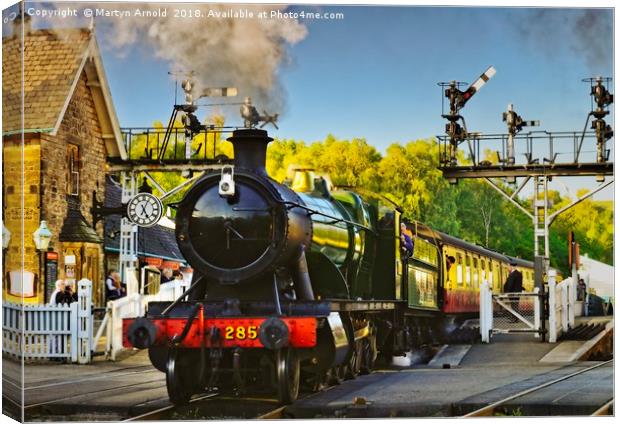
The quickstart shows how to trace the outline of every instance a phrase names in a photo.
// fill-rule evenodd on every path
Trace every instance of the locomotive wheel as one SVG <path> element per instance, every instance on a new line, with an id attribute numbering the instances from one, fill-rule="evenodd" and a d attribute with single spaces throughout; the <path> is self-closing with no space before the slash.
<path id="1" fill-rule="evenodd" d="M 278 395 L 278 399 L 281 404 L 289 404 L 295 401 L 298 397 L 300 381 L 300 364 L 298 356 L 294 349 L 286 348 L 282 348 L 277 351 L 276 356 L 276 366 Z"/>
<path id="2" fill-rule="evenodd" d="M 171 402 L 175 405 L 183 405 L 188 404 L 191 397 L 197 387 L 197 382 L 196 378 L 193 374 L 194 372 L 195 364 L 191 359 L 191 355 L 178 349 L 171 349 L 169 353 L 166 369 L 166 383 L 168 395 Z"/>
<path id="3" fill-rule="evenodd" d="M 153 346 L 148 348 L 148 355 L 150 360 L 154 367 L 160 371 L 165 373 L 167 370 L 167 364 L 169 355 L 168 348 L 164 346 Z"/>

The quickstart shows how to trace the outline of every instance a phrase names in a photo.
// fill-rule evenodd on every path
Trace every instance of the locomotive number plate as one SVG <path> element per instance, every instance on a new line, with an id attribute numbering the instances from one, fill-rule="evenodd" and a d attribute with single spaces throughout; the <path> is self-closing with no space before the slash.
<path id="1" fill-rule="evenodd" d="M 253 340 L 257 339 L 258 335 L 259 326 L 254 325 L 244 326 L 234 326 L 226 326 L 224 330 L 224 338 L 227 340 Z"/>

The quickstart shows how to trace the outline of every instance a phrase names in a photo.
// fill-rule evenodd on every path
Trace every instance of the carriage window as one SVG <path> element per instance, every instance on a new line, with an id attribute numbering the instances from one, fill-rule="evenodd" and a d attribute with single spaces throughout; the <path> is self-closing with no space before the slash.
<path id="1" fill-rule="evenodd" d="M 472 271 L 471 270 L 471 258 L 470 256 L 466 256 L 466 261 L 465 278 L 465 282 L 468 287 L 471 286 L 471 279 L 472 281 L 471 275 Z"/>
<path id="2" fill-rule="evenodd" d="M 413 256 L 416 259 L 435 266 L 438 266 L 438 254 L 435 245 L 421 238 L 415 237 L 414 248 L 414 252 Z"/>

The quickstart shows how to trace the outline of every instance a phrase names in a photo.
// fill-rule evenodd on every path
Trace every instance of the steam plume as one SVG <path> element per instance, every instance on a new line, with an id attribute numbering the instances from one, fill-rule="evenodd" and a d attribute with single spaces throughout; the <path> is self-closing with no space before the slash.
<path id="1" fill-rule="evenodd" d="M 537 49 L 543 49 L 545 54 L 552 57 L 561 51 L 567 48 L 583 58 L 584 62 L 594 71 L 599 70 L 602 66 L 611 68 L 613 53 L 613 12 L 609 9 L 564 9 L 542 8 L 540 9 L 525 9 L 525 14 L 517 16 L 511 14 L 508 18 L 524 38 L 531 44 L 530 48 Z"/>
<path id="2" fill-rule="evenodd" d="M 281 112 L 285 105 L 285 93 L 278 77 L 279 68 L 290 63 L 287 53 L 287 45 L 292 45 L 304 39 L 307 33 L 307 28 L 296 20 L 280 19 L 258 19 L 257 14 L 262 11 L 285 9 L 286 5 L 243 5 L 243 9 L 252 11 L 255 18 L 245 19 L 217 18 L 173 18 L 169 7 L 167 17 L 146 18 L 136 17 L 112 20 L 110 33 L 114 47 L 122 49 L 133 43 L 144 40 L 154 49 L 154 55 L 170 62 L 172 70 L 193 70 L 197 90 L 208 87 L 237 87 L 241 100 L 246 96 L 251 96 L 259 109 Z M 210 11 L 223 13 L 230 10 L 240 10 L 240 5 L 193 4 L 186 9 L 198 9 L 206 16 Z M 135 8 L 156 10 L 163 5 L 141 3 L 132 9 L 132 5 L 122 5 L 132 12 Z"/>

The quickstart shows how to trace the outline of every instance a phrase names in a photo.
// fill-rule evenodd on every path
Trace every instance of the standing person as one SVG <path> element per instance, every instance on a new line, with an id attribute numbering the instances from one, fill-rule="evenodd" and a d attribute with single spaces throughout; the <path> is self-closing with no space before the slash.
<path id="1" fill-rule="evenodd" d="M 105 281 L 106 293 L 106 300 L 114 300 L 120 298 L 122 295 L 120 288 L 120 277 L 121 276 L 117 277 L 118 273 L 116 270 L 112 269 L 108 274 Z"/>
<path id="2" fill-rule="evenodd" d="M 60 293 L 64 292 L 65 285 L 65 281 L 60 279 L 55 282 L 55 290 L 51 293 L 49 303 L 49 305 L 53 306 L 57 305 L 56 301 L 56 297 L 58 293 Z"/>
<path id="3" fill-rule="evenodd" d="M 48 349 L 50 354 L 62 354 L 62 336 L 56 335 L 49 335 L 48 342 Z M 64 293 L 65 284 L 64 280 L 59 279 L 55 283 L 55 290 L 51 293 L 49 303 L 50 306 L 57 306 L 57 296 Z M 63 359 L 59 357 L 51 357 L 50 360 L 53 361 L 59 361 Z"/>
<path id="4" fill-rule="evenodd" d="M 584 301 L 586 296 L 586 285 L 583 279 L 584 278 L 580 278 L 578 282 L 577 291 L 577 301 Z"/>
<path id="5" fill-rule="evenodd" d="M 120 297 L 123 297 L 127 295 L 127 284 L 123 282 L 122 281 L 121 276 L 119 272 L 115 271 L 113 274 L 114 284 L 120 294 Z"/>
<path id="6" fill-rule="evenodd" d="M 514 293 L 523 291 L 522 278 L 522 274 L 516 267 L 517 265 L 515 261 L 511 261 L 509 265 L 509 274 L 504 285 L 504 293 Z"/>
<path id="7" fill-rule="evenodd" d="M 509 267 L 509 274 L 507 278 L 503 288 L 505 293 L 517 293 L 523 291 L 522 278 L 522 274 L 516 267 L 517 265 L 515 261 L 511 260 Z M 521 313 L 519 306 L 519 297 L 510 297 L 509 300 L 513 309 L 516 313 L 520 315 Z M 516 316 L 510 313 L 510 322 L 519 322 Z"/>

